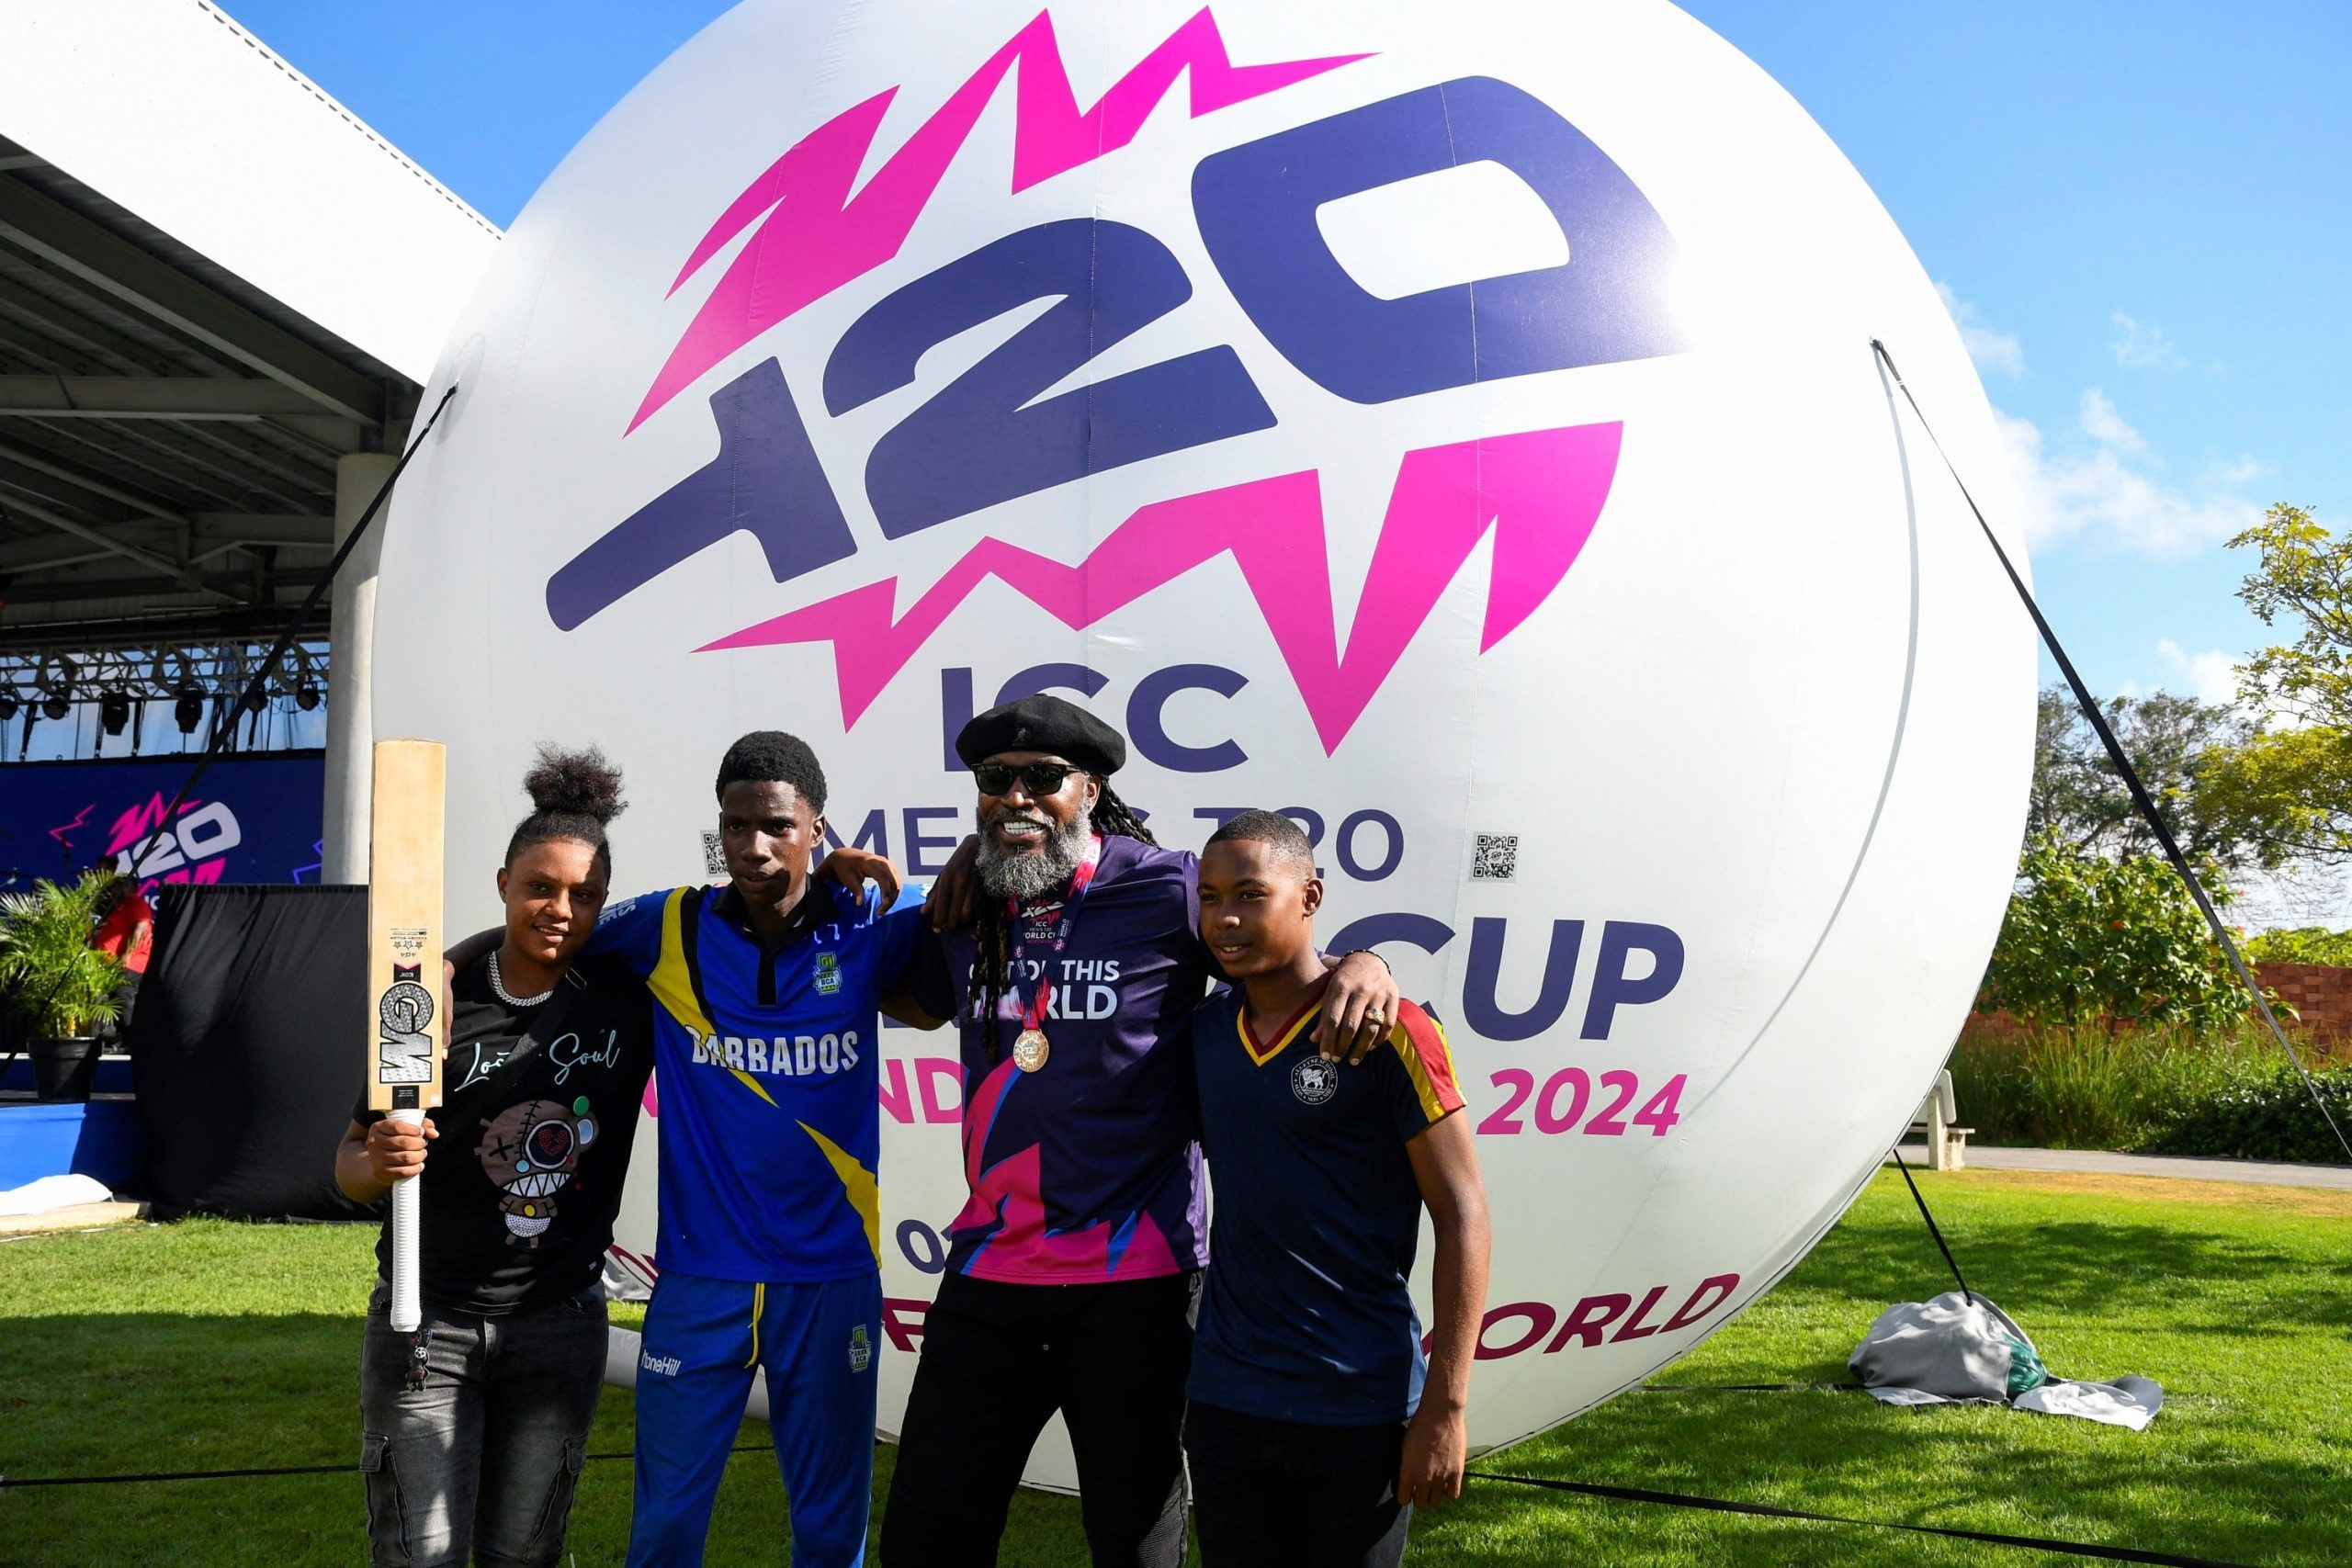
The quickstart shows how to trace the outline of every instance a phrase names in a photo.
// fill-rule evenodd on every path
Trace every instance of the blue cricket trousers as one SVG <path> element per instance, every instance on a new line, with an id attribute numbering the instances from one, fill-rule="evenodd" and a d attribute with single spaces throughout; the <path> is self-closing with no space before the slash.
<path id="1" fill-rule="evenodd" d="M 636 1482 L 628 1565 L 700 1564 L 715 1495 L 738 1430 L 755 1367 L 766 1372 L 773 1441 L 789 1505 L 793 1568 L 862 1568 L 870 1507 L 880 1337 L 879 1272 L 847 1280 L 763 1285 L 662 1272 L 648 1309 L 636 1391 Z"/>

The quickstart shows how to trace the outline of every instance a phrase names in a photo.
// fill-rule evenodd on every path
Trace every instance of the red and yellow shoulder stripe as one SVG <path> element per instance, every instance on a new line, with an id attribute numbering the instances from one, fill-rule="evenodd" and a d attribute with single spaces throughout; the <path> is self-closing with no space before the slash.
<path id="1" fill-rule="evenodd" d="M 1464 1107 L 1449 1045 L 1441 1024 L 1410 1000 L 1402 1000 L 1398 1017 L 1388 1034 L 1387 1043 L 1397 1055 L 1413 1085 L 1423 1112 L 1431 1124 Z"/>

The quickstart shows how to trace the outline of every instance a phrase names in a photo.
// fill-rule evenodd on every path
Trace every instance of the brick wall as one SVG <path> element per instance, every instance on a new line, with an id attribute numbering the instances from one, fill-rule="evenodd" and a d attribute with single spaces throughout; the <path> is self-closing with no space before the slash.
<path id="1" fill-rule="evenodd" d="M 2352 1039 L 2352 967 L 2291 963 L 2263 963 L 2253 965 L 2263 987 L 2293 1010 L 2298 1017 L 2279 1019 L 2293 1034 L 2323 1048 L 2340 1046 Z M 1963 1029 L 1963 1035 L 2014 1042 L 2025 1032 L 2026 1025 L 2004 1011 L 1973 1012 Z"/>
<path id="2" fill-rule="evenodd" d="M 2352 968 L 2296 963 L 2266 963 L 2254 966 L 2264 986 L 2300 1015 L 2300 1028 L 2316 1045 L 2334 1046 L 2352 1038 Z"/>

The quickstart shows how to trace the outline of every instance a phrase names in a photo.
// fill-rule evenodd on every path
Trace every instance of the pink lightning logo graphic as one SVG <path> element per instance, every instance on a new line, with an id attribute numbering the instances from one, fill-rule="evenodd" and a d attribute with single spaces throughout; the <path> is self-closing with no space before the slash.
<path id="1" fill-rule="evenodd" d="M 1073 629 L 1082 629 L 1217 556 L 1230 552 L 1272 634 L 1329 755 L 1351 729 L 1489 527 L 1495 539 L 1480 652 L 1491 649 L 1543 604 L 1579 555 L 1605 502 L 1617 467 L 1623 424 L 1611 423 L 1490 437 L 1411 452 L 1403 460 L 1342 658 L 1339 650 L 1319 486 L 1316 472 L 1292 473 L 1148 505 L 1136 512 L 1074 568 L 991 537 L 976 544 L 902 615 L 896 614 L 897 579 L 885 579 L 731 634 L 703 650 L 826 641 L 834 648 L 844 728 L 849 728 L 971 592 L 990 576 L 1004 581 Z"/>
<path id="2" fill-rule="evenodd" d="M 968 1264 L 968 1271 L 978 1277 L 1023 1280 L 1044 1276 L 1074 1277 L 1082 1272 L 1106 1279 L 1150 1278 L 1175 1272 L 1180 1265 L 1164 1234 L 1147 1212 L 1132 1214 L 1133 1231 L 1121 1245 L 1116 1239 L 1120 1225 L 1104 1219 L 1065 1232 L 1051 1227 L 1043 1193 L 1042 1147 L 1034 1144 L 989 1166 L 982 1165 L 986 1137 L 1002 1100 L 1022 1076 L 1009 1058 L 982 1080 L 964 1123 L 965 1163 L 970 1197 L 949 1226 L 950 1235 L 996 1226 Z"/>
<path id="3" fill-rule="evenodd" d="M 854 194 L 850 189 L 898 89 L 889 88 L 833 118 L 791 147 L 734 200 L 695 246 L 669 291 L 673 294 L 743 229 L 767 215 L 695 315 L 629 422 L 630 432 L 725 356 L 819 299 L 894 258 L 999 86 L 1018 63 L 1012 192 L 1015 193 L 1129 145 L 1181 75 L 1189 75 L 1189 114 L 1196 118 L 1358 61 L 1363 53 L 1252 65 L 1233 64 L 1215 18 L 1204 7 L 1113 85 L 1092 108 L 1080 111 L 1048 13 L 1042 12 L 986 61 Z"/>
<path id="4" fill-rule="evenodd" d="M 881 578 L 704 643 L 701 652 L 811 642 L 831 646 L 844 728 L 854 724 L 977 589 L 997 580 L 1074 630 L 1084 630 L 1204 565 L 1229 556 L 1291 675 L 1327 755 L 1345 741 L 1482 541 L 1492 540 L 1481 654 L 1521 626 L 1558 586 L 1588 541 L 1615 480 L 1623 426 L 1611 423 L 1478 437 L 1404 454 L 1353 615 L 1335 604 L 1319 478 L 1312 467 L 1140 506 L 1074 565 L 987 536 L 902 607 L 898 577 Z M 1679 336 L 1644 315 L 1652 277 L 1673 247 L 1657 214 L 1622 170 L 1553 108 L 1504 82 L 1470 76 L 1346 110 L 1216 154 L 1194 169 L 1194 189 L 1215 164 L 1218 223 L 1308 199 L 1267 192 L 1317 167 L 1307 196 L 1376 187 L 1466 160 L 1497 159 L 1529 182 L 1573 241 L 1578 263 L 1484 281 L 1480 300 L 1499 325 L 1476 339 L 1468 284 L 1389 303 L 1351 302 L 1315 235 L 1275 227 L 1272 249 L 1211 255 L 1261 331 L 1323 388 L 1363 403 L 1497 378 L 1678 351 Z M 1179 26 L 1081 111 L 1048 13 L 1040 13 L 1001 46 L 886 156 L 874 144 L 899 87 L 868 97 L 803 136 L 735 197 L 694 246 L 668 290 L 672 297 L 742 240 L 636 408 L 631 431 L 708 371 L 814 301 L 894 260 L 1000 89 L 1015 82 L 1011 189 L 1015 194 L 1131 145 L 1183 77 L 1194 119 L 1371 57 L 1360 52 L 1237 66 L 1209 9 Z M 857 547 L 776 358 L 713 397 L 719 457 L 642 506 L 548 580 L 549 615 L 567 630 L 732 531 L 758 538 L 777 583 L 854 556 Z M 1195 355 L 1114 378 L 1132 393 L 1137 377 L 1158 376 L 1152 396 L 1201 404 L 1176 446 L 1097 453 L 1093 410 L 1021 400 L 1062 370 L 1059 317 L 1029 328 L 917 412 L 933 424 L 1019 409 L 1023 491 L 959 490 L 882 525 L 891 538 L 1069 481 L 1071 428 L 1082 438 L 1083 471 L 1143 461 L 1274 423 L 1249 376 L 1233 367 L 1261 423 L 1219 420 Z M 858 322 L 902 357 L 993 301 L 1023 286 L 1076 301 L 1098 274 L 1001 279 L 1002 241 L 899 289 Z M 1439 362 L 1378 377 L 1333 359 L 1329 340 L 1342 321 L 1386 346 L 1382 366 L 1455 333 L 1477 347 L 1474 370 Z M 1309 333 L 1296 294 L 1339 304 Z M 1165 313 L 1191 294 L 1180 272 L 1170 299 L 1148 307 Z M 1148 308 L 1127 277 L 1126 314 Z M 1371 163 L 1349 162 L 1359 143 L 1380 150 Z"/>
<path id="5" fill-rule="evenodd" d="M 48 835 L 62 846 L 71 848 L 71 841 L 65 835 L 84 825 L 96 807 L 95 802 L 84 807 L 73 820 L 60 825 L 48 830 Z"/>

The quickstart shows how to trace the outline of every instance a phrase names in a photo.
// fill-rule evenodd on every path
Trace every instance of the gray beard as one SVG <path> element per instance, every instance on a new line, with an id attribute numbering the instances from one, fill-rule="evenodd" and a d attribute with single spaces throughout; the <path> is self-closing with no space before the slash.
<path id="1" fill-rule="evenodd" d="M 976 869 L 983 891 L 994 897 L 1030 898 L 1058 889 L 1069 882 L 1082 859 L 1092 831 L 1090 811 L 1081 811 L 1068 823 L 1049 829 L 1040 851 L 1033 852 L 1007 850 L 988 829 L 1008 813 L 1001 812 L 983 825 L 977 850 Z"/>

